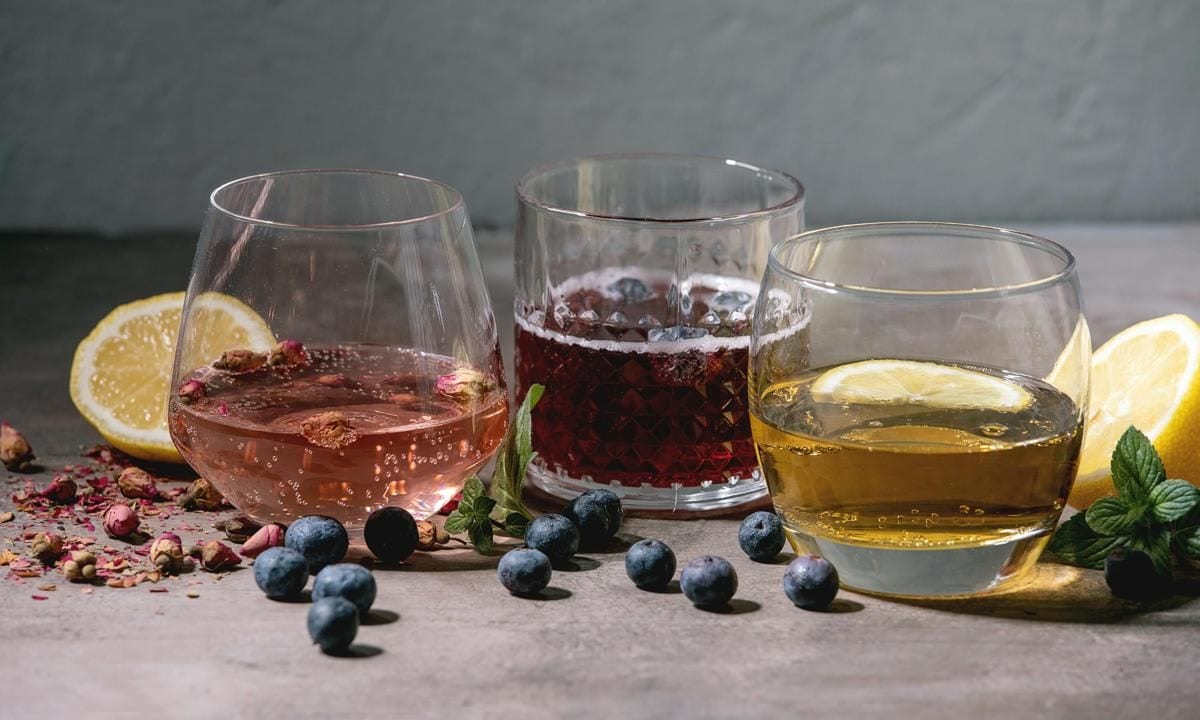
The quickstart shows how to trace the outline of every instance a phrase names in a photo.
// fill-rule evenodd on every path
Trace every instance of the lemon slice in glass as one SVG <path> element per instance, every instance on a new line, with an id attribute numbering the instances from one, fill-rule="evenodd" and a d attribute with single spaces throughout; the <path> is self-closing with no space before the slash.
<path id="1" fill-rule="evenodd" d="M 930 362 L 883 359 L 857 362 L 839 366 L 823 373 L 811 386 L 812 398 L 819 402 L 844 404 L 897 405 L 915 405 L 936 408 L 977 408 L 1013 412 L 1026 407 L 1032 399 L 1028 391 L 1016 384 L 995 376 L 959 367 Z"/>
<path id="2" fill-rule="evenodd" d="M 178 292 L 154 296 L 119 306 L 102 319 L 76 349 L 70 375 L 70 395 L 78 410 L 110 444 L 135 457 L 162 462 L 183 462 L 169 436 L 166 416 L 173 362 L 185 293 Z M 220 293 L 205 293 L 196 299 L 194 310 L 198 315 L 196 326 L 205 328 L 195 352 L 212 360 L 230 348 L 268 349 L 276 342 L 264 319 L 239 300 Z"/>

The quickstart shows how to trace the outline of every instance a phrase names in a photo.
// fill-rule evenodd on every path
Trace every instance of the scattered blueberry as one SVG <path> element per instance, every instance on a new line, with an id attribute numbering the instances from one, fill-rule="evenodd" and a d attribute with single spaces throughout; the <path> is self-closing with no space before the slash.
<path id="1" fill-rule="evenodd" d="M 514 595 L 532 595 L 538 593 L 549 584 L 552 572 L 549 558 L 539 550 L 524 548 L 510 551 L 501 558 L 497 570 L 500 581 Z"/>
<path id="2" fill-rule="evenodd" d="M 828 608 L 838 591 L 839 585 L 838 573 L 832 563 L 820 556 L 812 555 L 803 555 L 795 558 L 788 566 L 784 573 L 783 584 L 784 591 L 788 598 L 799 608 L 812 610 L 822 610 Z"/>
<path id="3" fill-rule="evenodd" d="M 785 538 L 781 520 L 776 514 L 765 511 L 757 511 L 745 518 L 738 531 L 738 539 L 741 549 L 753 560 L 760 562 L 769 562 L 775 559 L 785 544 Z"/>
<path id="4" fill-rule="evenodd" d="M 684 595 L 698 607 L 706 609 L 716 609 L 726 606 L 736 592 L 738 584 L 737 574 L 731 564 L 723 558 L 712 556 L 702 556 L 691 561 L 684 566 L 680 578 L 680 585 Z"/>
<path id="5" fill-rule="evenodd" d="M 324 566 L 340 562 L 345 556 L 349 545 L 347 532 L 340 522 L 327 516 L 312 515 L 299 518 L 289 526 L 285 535 L 285 546 L 300 552 L 307 559 L 310 574 L 316 575 Z"/>
<path id="6" fill-rule="evenodd" d="M 307 619 L 307 627 L 311 638 L 325 653 L 337 653 L 346 651 L 354 640 L 357 633 L 359 621 L 359 610 L 353 603 L 341 597 L 326 597 L 315 601 L 310 608 Z"/>
<path id="7" fill-rule="evenodd" d="M 527 547 L 540 551 L 548 557 L 552 565 L 559 566 L 570 558 L 577 552 L 579 544 L 579 533 L 575 525 L 564 516 L 555 514 L 545 514 L 534 519 L 527 528 L 524 539 Z"/>
<path id="8" fill-rule="evenodd" d="M 611 490 L 605 489 L 594 489 L 584 492 L 580 497 L 589 497 L 599 502 L 604 509 L 608 523 L 607 533 L 609 538 L 613 536 L 620 530 L 623 521 L 623 508 L 619 496 Z"/>
<path id="9" fill-rule="evenodd" d="M 254 559 L 253 572 L 257 586 L 271 599 L 283 599 L 295 597 L 302 591 L 308 580 L 308 563 L 304 556 L 294 549 L 276 546 L 265 550 Z"/>
<path id="10" fill-rule="evenodd" d="M 651 539 L 643 539 L 632 545 L 626 554 L 625 567 L 627 574 L 637 587 L 648 590 L 664 590 L 674 575 L 676 568 L 676 559 L 672 550 L 665 544 L 660 541 Z"/>
<path id="11" fill-rule="evenodd" d="M 586 549 L 597 549 L 603 546 L 610 537 L 615 533 L 615 529 L 610 531 L 609 522 L 609 512 L 603 500 L 589 493 L 585 493 L 571 500 L 564 509 L 562 514 L 578 527 L 580 539 L 580 547 Z"/>
<path id="12" fill-rule="evenodd" d="M 1151 600 L 1167 596 L 1171 593 L 1172 578 L 1169 572 L 1165 575 L 1158 572 L 1149 556 L 1144 551 L 1118 548 L 1108 555 L 1105 562 L 1105 580 L 1113 595 L 1119 598 L 1131 600 Z"/>
<path id="13" fill-rule="evenodd" d="M 419 536 L 416 521 L 408 511 L 399 507 L 387 506 L 378 509 L 371 513 L 364 526 L 364 540 L 369 550 L 378 560 L 389 563 L 402 561 L 411 555 L 418 545 Z"/>
<path id="14" fill-rule="evenodd" d="M 364 616 L 368 612 L 376 597 L 376 582 L 371 572 L 363 566 L 352 563 L 340 563 L 327 566 L 318 573 L 314 581 L 312 596 L 314 601 L 327 597 L 342 597 L 353 603 Z"/>

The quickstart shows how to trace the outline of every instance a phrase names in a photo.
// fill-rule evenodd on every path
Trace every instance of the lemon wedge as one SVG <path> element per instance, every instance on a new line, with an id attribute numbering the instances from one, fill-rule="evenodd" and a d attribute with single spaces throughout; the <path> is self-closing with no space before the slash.
<path id="1" fill-rule="evenodd" d="M 173 364 L 185 293 L 177 292 L 149 297 L 119 306 L 104 317 L 76 349 L 70 375 L 70 396 L 80 412 L 110 444 L 135 457 L 162 462 L 183 462 L 168 433 L 167 408 Z M 276 342 L 266 322 L 249 307 L 228 295 L 209 292 L 195 298 L 190 327 L 195 338 L 190 355 L 211 360 L 230 348 L 268 349 Z"/>
<path id="2" fill-rule="evenodd" d="M 1146 434 L 1160 454 L 1169 476 L 1200 483 L 1200 326 L 1186 315 L 1174 314 L 1138 323 L 1117 334 L 1095 352 L 1091 361 L 1091 392 L 1079 472 L 1069 499 L 1070 505 L 1083 510 L 1099 497 L 1116 494 L 1109 469 L 1111 454 L 1119 438 L 1129 425 L 1135 425 Z"/>
<path id="3" fill-rule="evenodd" d="M 819 402 L 847 404 L 898 405 L 916 405 L 937 408 L 978 408 L 1012 412 L 1026 407 L 1033 399 L 1028 391 L 1016 384 L 998 377 L 959 367 L 930 362 L 885 359 L 862 361 L 839 366 L 823 373 L 811 386 L 812 398 Z"/>

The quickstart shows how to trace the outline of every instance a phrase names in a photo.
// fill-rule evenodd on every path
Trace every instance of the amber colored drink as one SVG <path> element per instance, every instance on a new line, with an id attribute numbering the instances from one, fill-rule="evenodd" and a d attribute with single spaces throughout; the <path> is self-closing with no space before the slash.
<path id="1" fill-rule="evenodd" d="M 435 381 L 462 366 L 449 358 L 394 348 L 350 345 L 333 348 L 308 348 L 308 362 L 298 366 L 268 367 L 244 374 L 227 374 L 206 367 L 191 376 L 204 379 L 206 395 L 189 404 L 173 398 L 169 412 L 172 433 L 183 457 L 242 511 L 260 521 L 288 522 L 300 514 L 324 514 L 340 519 L 354 534 L 372 511 L 387 504 L 407 508 L 418 520 L 434 513 L 460 490 L 466 477 L 486 463 L 501 442 L 506 428 L 506 397 L 502 383 L 490 377 L 485 394 L 467 399 L 438 396 Z"/>

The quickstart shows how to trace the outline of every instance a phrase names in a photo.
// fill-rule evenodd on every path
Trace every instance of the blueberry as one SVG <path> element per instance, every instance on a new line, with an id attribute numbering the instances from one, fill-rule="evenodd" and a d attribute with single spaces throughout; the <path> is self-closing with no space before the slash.
<path id="1" fill-rule="evenodd" d="M 571 500 L 564 509 L 562 514 L 575 524 L 579 531 L 580 541 L 580 546 L 585 549 L 597 549 L 602 547 L 615 532 L 609 528 L 609 513 L 607 507 L 601 499 L 591 494 L 586 493 Z"/>
<path id="2" fill-rule="evenodd" d="M 1131 600 L 1151 600 L 1167 596 L 1171 593 L 1172 579 L 1170 572 L 1163 574 L 1159 573 L 1150 557 L 1143 551 L 1119 548 L 1110 553 L 1105 562 L 1105 580 L 1113 595 L 1119 598 Z"/>
<path id="3" fill-rule="evenodd" d="M 367 613 L 376 597 L 376 582 L 372 574 L 366 567 L 352 563 L 341 563 L 327 566 L 318 573 L 314 581 L 312 595 L 313 601 L 328 597 L 342 597 L 354 604 L 364 616 Z"/>
<path id="4" fill-rule="evenodd" d="M 364 526 L 364 539 L 368 548 L 377 559 L 383 562 L 398 562 L 410 556 L 417 546 L 419 538 L 416 521 L 408 511 L 400 507 L 389 506 L 378 509 L 371 513 Z"/>
<path id="5" fill-rule="evenodd" d="M 303 555 L 295 550 L 285 547 L 273 547 L 264 551 L 254 559 L 253 570 L 255 580 L 258 586 L 270 599 L 283 599 L 295 597 L 302 591 L 308 580 L 308 564 Z"/>
<path id="6" fill-rule="evenodd" d="M 563 515 L 547 514 L 535 518 L 527 528 L 524 539 L 527 547 L 540 551 L 546 555 L 554 566 L 559 566 L 570 558 L 577 552 L 579 544 L 579 533 L 575 525 Z"/>
<path id="7" fill-rule="evenodd" d="M 325 653 L 338 653 L 346 651 L 353 642 L 357 633 L 359 621 L 359 610 L 353 603 L 341 597 L 326 597 L 314 602 L 310 608 L 307 618 L 307 627 L 314 644 L 318 644 Z"/>
<path id="8" fill-rule="evenodd" d="M 684 566 L 680 578 L 680 585 L 684 595 L 698 607 L 708 609 L 716 609 L 726 606 L 736 592 L 738 584 L 737 574 L 731 564 L 723 558 L 712 556 L 702 556 L 691 561 Z"/>
<path id="9" fill-rule="evenodd" d="M 664 590 L 674 575 L 676 567 L 676 559 L 672 550 L 665 544 L 660 541 L 651 539 L 643 539 L 631 546 L 626 554 L 625 567 L 627 574 L 637 587 L 648 590 Z"/>
<path id="10" fill-rule="evenodd" d="M 797 607 L 813 610 L 823 610 L 831 604 L 838 591 L 839 580 L 836 568 L 825 558 L 813 555 L 797 556 L 788 566 L 784 573 L 783 586 L 785 594 Z"/>
<path id="11" fill-rule="evenodd" d="M 316 575 L 324 566 L 339 562 L 344 558 L 349 546 L 347 532 L 340 522 L 332 518 L 324 516 L 313 515 L 299 518 L 288 527 L 285 536 L 285 546 L 298 551 L 307 559 L 310 574 Z"/>
<path id="12" fill-rule="evenodd" d="M 745 518 L 738 531 L 738 539 L 741 549 L 753 560 L 760 562 L 769 562 L 775 559 L 785 544 L 785 538 L 781 520 L 776 514 L 764 511 L 757 511 Z"/>
<path id="13" fill-rule="evenodd" d="M 589 497 L 599 502 L 605 510 L 608 523 L 607 533 L 610 538 L 620 530 L 623 520 L 623 509 L 619 496 L 611 490 L 605 489 L 593 489 L 584 493 L 579 497 Z"/>
<path id="14" fill-rule="evenodd" d="M 509 551 L 500 560 L 497 572 L 501 583 L 514 595 L 532 595 L 538 593 L 548 585 L 552 573 L 550 559 L 540 550 L 526 548 Z"/>

